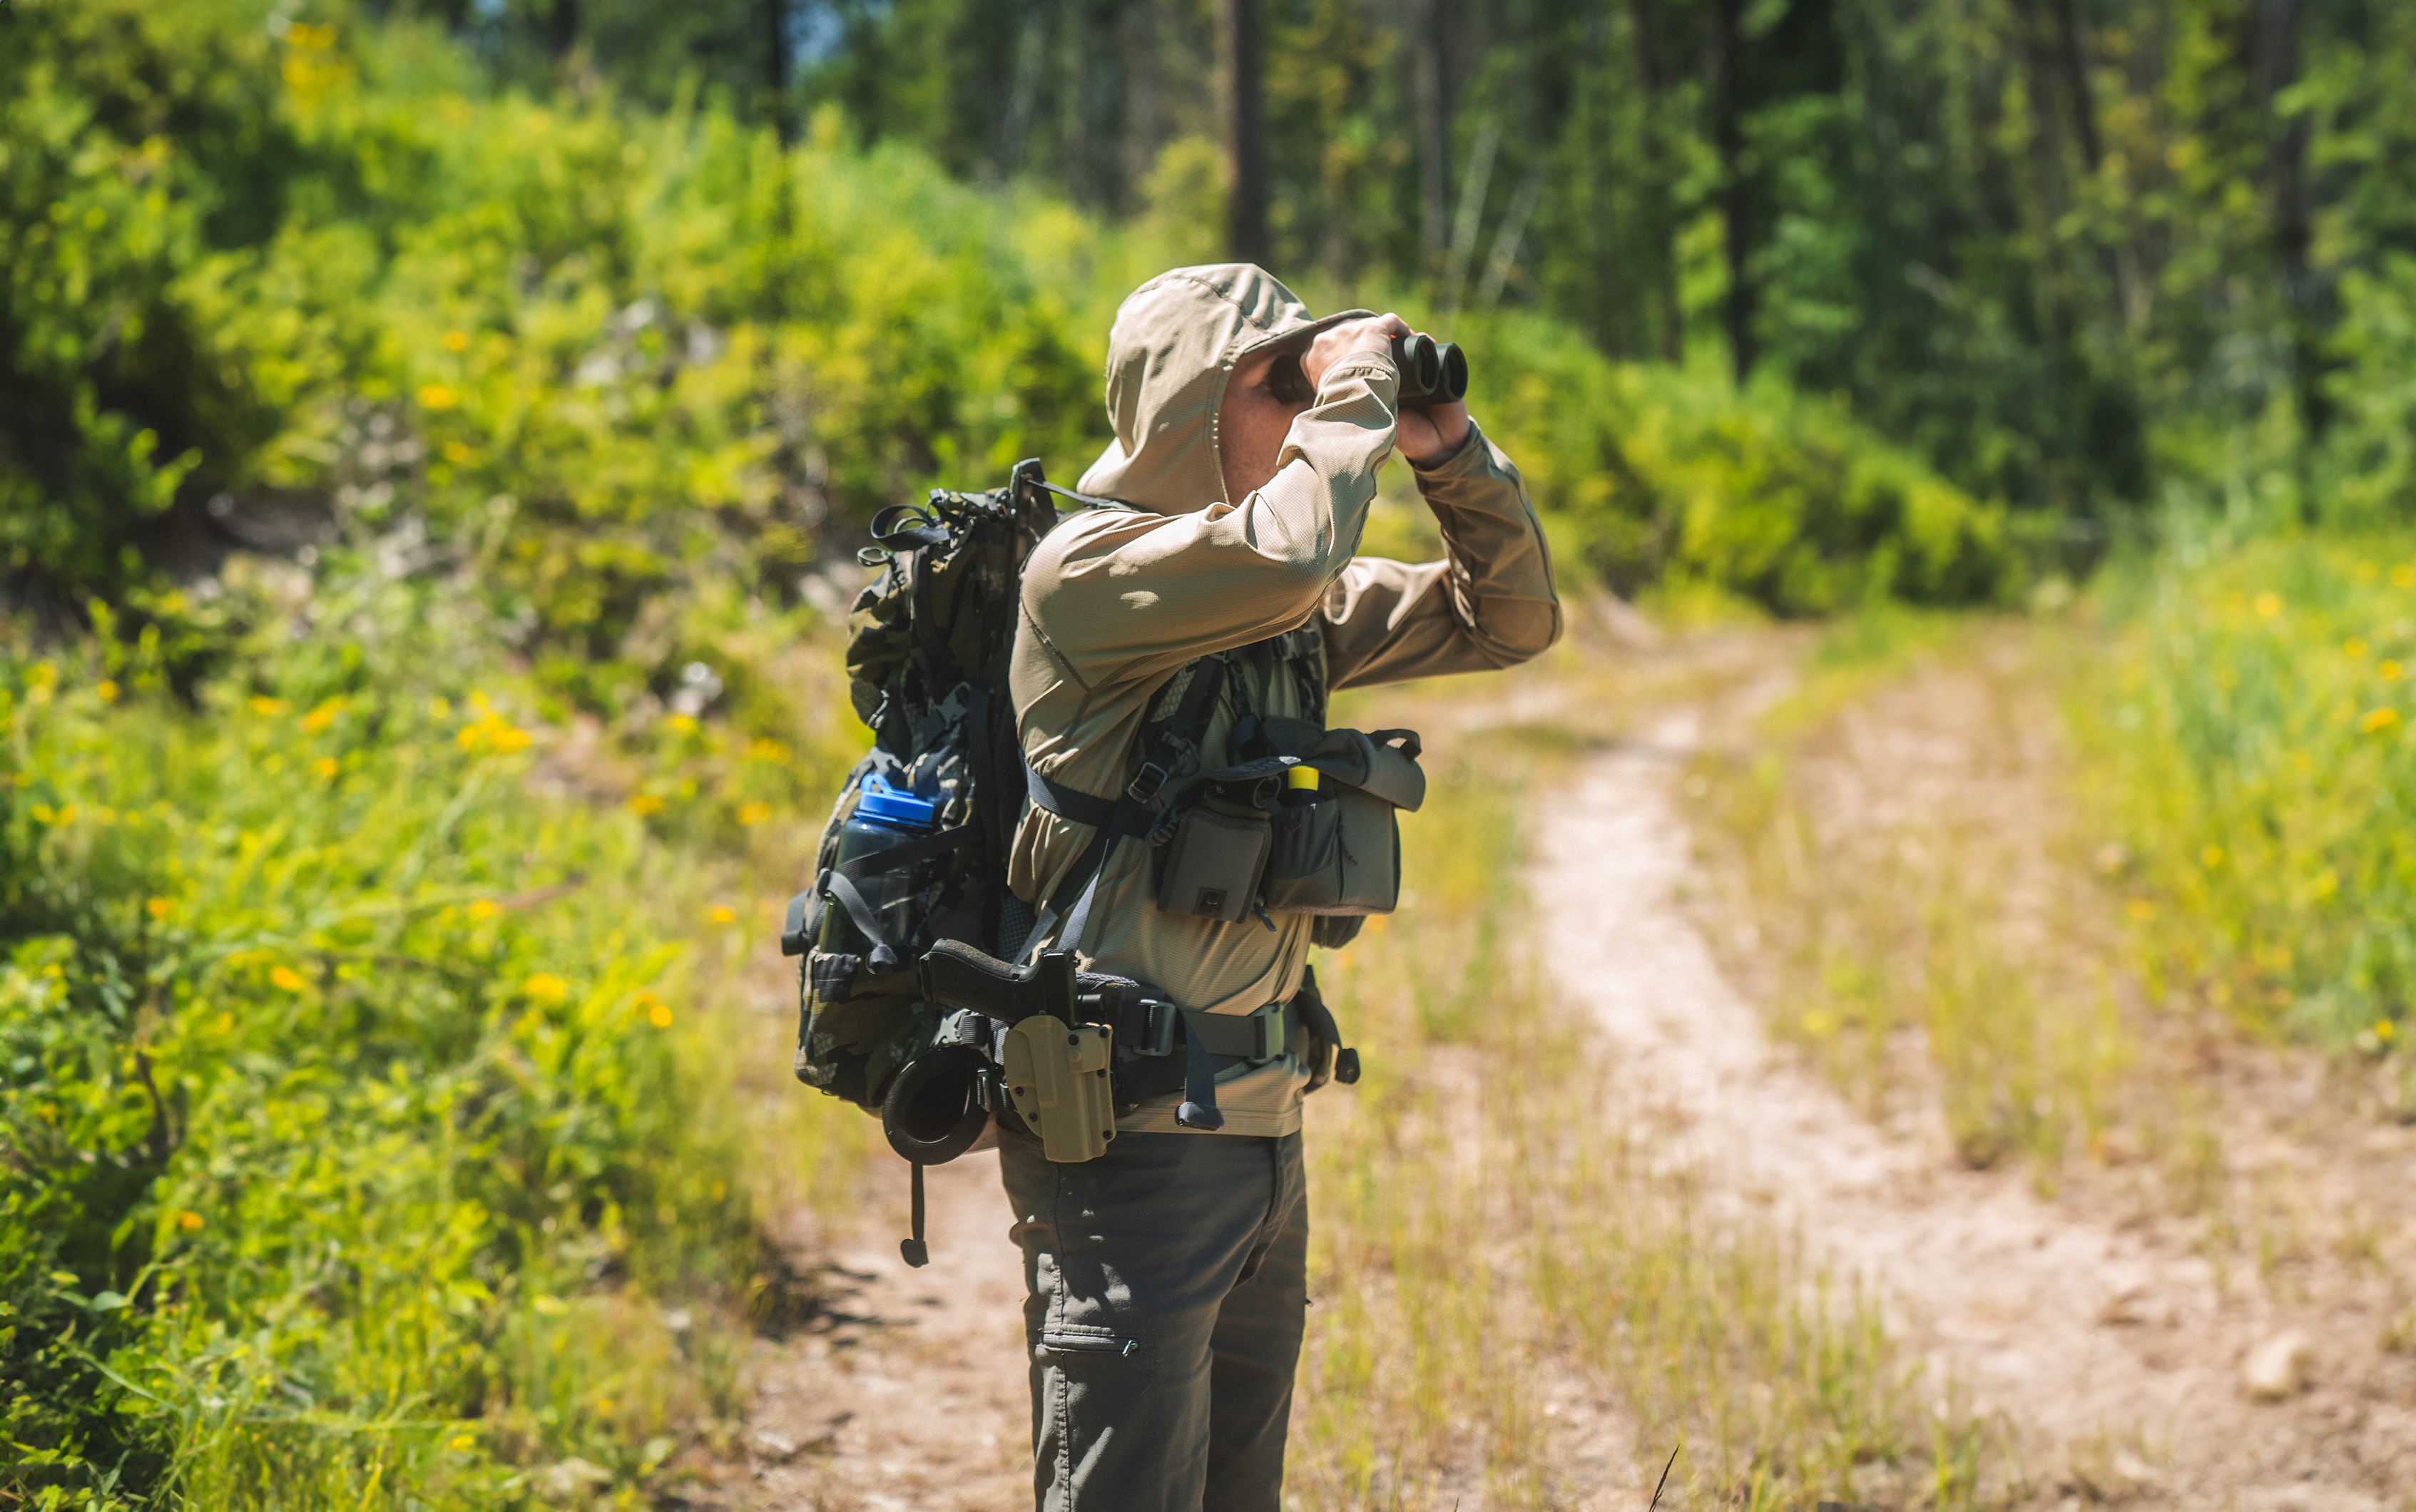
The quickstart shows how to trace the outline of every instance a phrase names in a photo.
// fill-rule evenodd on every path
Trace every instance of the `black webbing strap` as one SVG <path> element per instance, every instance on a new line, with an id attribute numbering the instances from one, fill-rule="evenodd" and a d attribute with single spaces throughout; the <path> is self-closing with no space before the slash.
<path id="1" fill-rule="evenodd" d="M 1291 1004 L 1313 1035 L 1325 1040 L 1335 1048 L 1333 1080 L 1341 1084 L 1353 1084 L 1360 1079 L 1361 1068 L 1357 1051 L 1344 1045 L 1338 1025 L 1316 985 L 1313 968 L 1304 967 L 1302 984 Z"/>
<path id="2" fill-rule="evenodd" d="M 1045 776 L 1030 765 L 1027 758 L 1024 768 L 1028 794 L 1035 807 L 1073 822 L 1104 829 L 1112 820 L 1116 805 L 1114 801 L 1065 786 Z"/>
<path id="3" fill-rule="evenodd" d="M 902 963 L 895 944 L 882 937 L 876 914 L 856 883 L 868 873 L 908 866 L 960 848 L 977 839 L 977 827 L 968 824 L 919 837 L 853 858 L 825 870 L 819 880 L 817 888 L 840 905 L 870 947 L 868 962 L 884 970 L 898 969 Z"/>
<path id="4" fill-rule="evenodd" d="M 1226 669 L 1222 658 L 1211 658 L 1190 664 L 1195 669 L 1174 712 L 1160 728 L 1161 737 L 1120 797 L 1110 800 L 1067 788 L 1037 773 L 1026 760 L 1027 790 L 1035 805 L 1065 818 L 1098 827 L 1098 835 L 1079 859 L 1057 896 L 1082 878 L 1080 894 L 1064 915 L 1064 927 L 1055 934 L 1058 947 L 1080 953 L 1098 888 L 1117 842 L 1140 830 L 1170 775 L 1171 751 L 1167 751 L 1162 731 L 1204 729 L 1209 707 L 1224 685 Z M 1056 910 L 1054 900 L 1031 936 L 1035 943 L 1049 934 Z"/>
<path id="5" fill-rule="evenodd" d="M 1185 1099 L 1177 1108 L 1176 1122 L 1184 1127 L 1213 1131 L 1222 1127 L 1225 1119 L 1216 1105 L 1216 1081 L 1217 1068 L 1214 1052 L 1208 1049 L 1203 1036 L 1185 1033 Z"/>
<path id="6" fill-rule="evenodd" d="M 1021 480 L 1031 485 L 1077 502 L 1085 507 L 1098 508 L 1102 507 L 1126 509 L 1134 507 L 1123 501 L 1087 494 L 1048 482 L 1036 476 Z"/>
<path id="7" fill-rule="evenodd" d="M 923 1164 L 910 1161 L 910 1218 L 911 1237 L 900 1242 L 901 1257 L 910 1267 L 920 1268 L 928 1264 L 929 1253 L 926 1238 L 927 1211 Z"/>
<path id="8" fill-rule="evenodd" d="M 1216 1074 L 1220 1058 L 1262 1064 L 1284 1053 L 1292 1031 L 1301 1021 L 1293 1004 L 1289 1003 L 1248 1015 L 1223 1015 L 1185 1010 L 1181 1014 L 1185 1039 L 1184 1098 L 1175 1114 L 1179 1126 L 1211 1131 L 1221 1128 L 1224 1119 L 1216 1101 Z"/>
<path id="9" fill-rule="evenodd" d="M 883 970 L 898 970 L 903 963 L 893 945 L 882 936 L 877 915 L 853 879 L 835 867 L 823 874 L 822 886 L 842 908 L 870 947 L 868 963 Z"/>

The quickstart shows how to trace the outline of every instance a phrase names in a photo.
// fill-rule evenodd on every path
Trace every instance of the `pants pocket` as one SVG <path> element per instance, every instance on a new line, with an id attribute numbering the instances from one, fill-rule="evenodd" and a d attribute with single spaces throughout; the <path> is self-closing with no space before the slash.
<path id="1" fill-rule="evenodd" d="M 1095 1332 L 1069 1327 L 1043 1331 L 1037 1347 L 1044 1352 L 1088 1355 L 1110 1355 L 1121 1358 L 1132 1358 L 1141 1349 L 1139 1340 L 1115 1335 L 1104 1330 Z"/>

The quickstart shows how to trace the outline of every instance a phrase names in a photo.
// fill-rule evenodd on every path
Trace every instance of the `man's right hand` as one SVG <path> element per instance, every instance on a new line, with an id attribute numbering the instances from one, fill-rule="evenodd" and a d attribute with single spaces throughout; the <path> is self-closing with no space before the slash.
<path id="1" fill-rule="evenodd" d="M 1302 358 L 1303 372 L 1313 389 L 1321 389 L 1325 373 L 1344 356 L 1365 351 L 1388 351 L 1392 340 L 1415 334 L 1397 313 L 1386 314 L 1341 324 L 1318 334 Z M 1464 403 L 1455 403 L 1401 411 L 1397 414 L 1397 448 L 1415 465 L 1427 465 L 1453 454 L 1466 439 L 1471 424 Z"/>
<path id="2" fill-rule="evenodd" d="M 1397 314 L 1389 313 L 1339 324 L 1316 335 L 1302 358 L 1303 371 L 1312 390 L 1321 389 L 1324 374 L 1344 356 L 1365 351 L 1387 351 L 1392 340 L 1413 334 L 1412 329 Z"/>

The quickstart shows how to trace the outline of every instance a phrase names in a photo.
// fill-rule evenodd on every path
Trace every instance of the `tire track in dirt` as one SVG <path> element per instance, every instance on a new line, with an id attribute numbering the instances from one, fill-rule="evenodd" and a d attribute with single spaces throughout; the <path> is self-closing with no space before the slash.
<path id="1" fill-rule="evenodd" d="M 2235 1361 L 2271 1320 L 2257 1298 L 2228 1294 L 2207 1262 L 2149 1225 L 2105 1221 L 2038 1199 L 2019 1171 L 1971 1172 L 1954 1158 L 1941 1128 L 1912 1138 L 1874 1127 L 1817 1076 L 1770 1050 L 1759 1010 L 1728 985 L 1681 897 L 1696 874 L 1688 834 L 1678 806 L 1679 761 L 1700 737 L 1699 711 L 1667 716 L 1636 740 L 1581 761 L 1537 824 L 1532 888 L 1559 991 L 1592 1009 L 1661 1153 L 1698 1168 L 1729 1203 L 1765 1210 L 1836 1270 L 1874 1287 L 1895 1332 L 1929 1361 L 1929 1387 L 1952 1380 L 1980 1411 L 2003 1414 L 2021 1443 L 2031 1494 L 2058 1501 L 2066 1490 L 2140 1504 L 2363 1512 L 2391 1505 L 2352 1482 L 2374 1479 L 2306 1453 L 2321 1404 L 2294 1411 L 2248 1405 L 2235 1388 Z"/>

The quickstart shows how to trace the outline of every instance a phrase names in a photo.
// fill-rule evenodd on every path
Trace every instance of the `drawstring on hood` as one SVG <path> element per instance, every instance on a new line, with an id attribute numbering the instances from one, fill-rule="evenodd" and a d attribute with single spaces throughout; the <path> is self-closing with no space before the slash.
<path id="1" fill-rule="evenodd" d="M 1224 264 L 1174 269 L 1147 281 L 1122 303 L 1110 332 L 1106 370 L 1106 401 L 1115 438 L 1080 478 L 1079 489 L 1163 514 L 1187 514 L 1228 500 L 1218 455 L 1216 420 L 1230 377 L 1240 359 L 1273 345 L 1305 344 L 1318 333 L 1337 324 L 1373 314 L 1361 309 L 1312 319 L 1304 303 L 1271 275 L 1251 264 Z"/>

